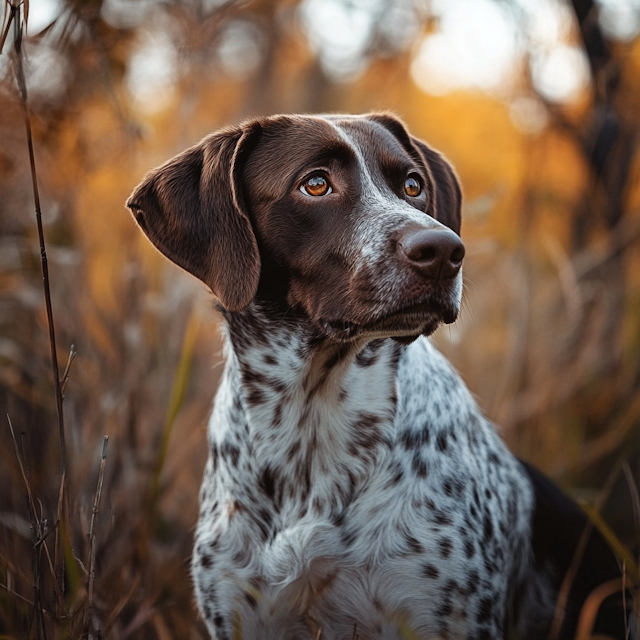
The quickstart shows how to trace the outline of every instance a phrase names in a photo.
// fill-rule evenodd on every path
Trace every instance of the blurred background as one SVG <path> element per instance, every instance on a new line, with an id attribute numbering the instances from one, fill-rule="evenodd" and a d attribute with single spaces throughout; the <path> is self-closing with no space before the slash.
<path id="1" fill-rule="evenodd" d="M 444 153 L 457 168 L 465 193 L 462 235 L 467 246 L 465 308 L 459 321 L 435 334 L 436 345 L 450 358 L 514 452 L 537 465 L 575 497 L 595 506 L 611 530 L 610 540 L 637 561 L 640 531 L 640 154 L 640 0 L 30 0 L 17 14 L 5 0 L 0 65 L 0 638 L 207 638 L 193 605 L 188 567 L 199 485 L 206 454 L 205 425 L 221 369 L 221 346 L 210 296 L 202 285 L 163 259 L 140 234 L 123 203 L 146 171 L 215 129 L 253 115 L 288 112 L 393 110 L 414 133 Z M 23 112 L 17 86 L 13 17 L 24 30 L 23 55 L 50 275 L 60 374 L 74 349 L 64 400 L 67 465 L 66 508 L 59 508 L 60 452 L 38 242 Z M 94 535 L 89 537 L 104 434 L 110 438 Z M 95 580 L 89 593 L 91 546 L 95 556 Z M 5 414 L 13 424 L 17 453 Z"/>

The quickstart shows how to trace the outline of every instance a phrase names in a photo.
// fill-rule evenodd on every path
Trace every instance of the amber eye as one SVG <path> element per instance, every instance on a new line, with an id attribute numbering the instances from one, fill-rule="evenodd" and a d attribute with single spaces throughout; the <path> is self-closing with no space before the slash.
<path id="1" fill-rule="evenodd" d="M 322 196 L 327 195 L 333 191 L 327 179 L 321 175 L 315 175 L 306 180 L 301 186 L 300 189 L 303 193 L 313 196 Z"/>
<path id="2" fill-rule="evenodd" d="M 419 196 L 422 190 L 421 184 L 417 178 L 413 176 L 409 176 L 405 181 L 404 189 L 406 194 L 411 197 L 415 197 Z"/>

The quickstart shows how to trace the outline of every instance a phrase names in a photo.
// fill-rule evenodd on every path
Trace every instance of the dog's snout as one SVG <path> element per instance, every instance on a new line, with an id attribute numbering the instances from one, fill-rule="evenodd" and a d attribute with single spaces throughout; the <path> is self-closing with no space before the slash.
<path id="1" fill-rule="evenodd" d="M 441 278 L 450 278 L 456 276 L 460 269 L 465 253 L 465 247 L 458 235 L 449 229 L 414 229 L 405 233 L 400 240 L 401 253 L 408 260 L 412 267 L 418 270 L 424 277 L 436 279 Z"/>

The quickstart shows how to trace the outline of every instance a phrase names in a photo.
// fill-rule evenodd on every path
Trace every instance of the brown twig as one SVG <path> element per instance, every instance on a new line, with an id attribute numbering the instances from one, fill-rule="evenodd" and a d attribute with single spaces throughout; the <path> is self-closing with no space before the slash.
<path id="1" fill-rule="evenodd" d="M 626 565 L 623 560 L 622 567 L 622 589 L 621 587 L 622 595 L 623 611 L 625 630 L 625 640 L 629 640 L 630 633 L 629 622 L 627 611 L 627 603 L 626 592 L 627 588 L 626 581 Z"/>
<path id="2" fill-rule="evenodd" d="M 76 352 L 75 347 L 72 343 L 70 350 L 68 360 L 63 374 L 61 380 L 61 388 L 60 392 L 64 400 L 64 394 L 69 378 L 69 374 L 71 366 L 77 355 L 77 350 Z"/>
<path id="3" fill-rule="evenodd" d="M 633 514 L 633 518 L 636 534 L 640 538 L 640 493 L 632 472 L 628 462 L 625 461 L 622 468 L 628 485 L 632 506 Z M 640 584 L 636 586 L 636 592 L 633 598 L 633 611 L 636 628 L 640 628 Z M 624 601 L 625 609 L 625 618 L 627 618 L 626 598 Z M 623 581 L 626 581 L 626 569 L 623 573 Z M 629 638 L 629 633 L 627 628 L 627 633 L 626 640 Z M 640 567 L 640 557 L 637 563 Z"/>
<path id="4" fill-rule="evenodd" d="M 620 447 L 628 436 L 633 430 L 640 415 L 640 396 L 633 397 L 627 406 L 623 407 L 621 413 L 617 419 L 611 421 L 607 427 L 607 431 L 584 446 L 580 461 L 582 468 L 587 468 L 603 458 Z"/>
<path id="5" fill-rule="evenodd" d="M 47 559 L 47 563 L 53 580 L 53 585 L 56 596 L 58 600 L 59 610 L 64 613 L 66 608 L 63 596 L 59 589 L 56 579 L 55 569 L 49 550 L 48 546 L 45 541 L 48 535 L 53 529 L 40 537 L 34 546 L 36 550 L 41 546 L 44 550 Z M 55 528 L 57 531 L 57 522 Z"/>
<path id="6" fill-rule="evenodd" d="M 622 468 L 627 484 L 632 505 L 633 520 L 636 533 L 640 540 L 640 493 L 629 464 L 626 460 L 622 467 Z"/>
<path id="7" fill-rule="evenodd" d="M 138 587 L 141 581 L 141 576 L 138 572 L 132 581 L 127 593 L 123 595 L 109 613 L 105 623 L 103 626 L 103 632 L 105 636 L 109 634 L 111 628 L 117 618 L 125 607 L 130 601 L 134 593 Z"/>
<path id="8" fill-rule="evenodd" d="M 88 593 L 84 615 L 84 623 L 86 629 L 93 605 L 93 590 L 95 574 L 96 536 L 96 532 L 95 527 L 99 509 L 102 490 L 108 443 L 109 437 L 104 435 L 101 457 L 100 467 L 91 520 L 89 535 L 89 565 L 88 588 Z"/>
<path id="9" fill-rule="evenodd" d="M 32 607 L 34 606 L 34 603 L 11 588 L 7 584 L 0 583 L 0 588 L 4 589 L 8 593 L 17 599 L 18 599 Z M 55 617 L 51 612 L 46 609 L 42 608 L 42 612 L 51 618 Z"/>
<path id="10" fill-rule="evenodd" d="M 52 532 L 56 530 L 59 525 L 59 522 L 56 522 L 42 537 L 38 539 L 35 546 L 39 546 L 44 543 L 44 542 Z"/>
<path id="11" fill-rule="evenodd" d="M 4 25 L 4 29 L 2 35 L 0 39 L 0 52 L 2 52 L 12 23 L 15 18 L 17 7 L 15 6 L 7 0 L 5 6 L 9 7 L 8 11 L 9 15 L 6 25 Z"/>
<path id="12" fill-rule="evenodd" d="M 19 449 L 10 417 L 7 415 L 8 423 L 16 457 L 25 486 L 28 517 L 29 521 L 33 545 L 32 548 L 32 574 L 34 595 L 32 613 L 29 625 L 29 634 L 35 620 L 36 636 L 37 640 L 40 640 L 44 631 L 44 624 L 40 594 L 40 575 L 38 557 L 38 550 L 36 546 L 36 542 L 41 536 L 41 529 L 40 522 L 37 517 L 33 495 L 27 471 Z"/>
<path id="13" fill-rule="evenodd" d="M 589 640 L 592 636 L 593 628 L 602 602 L 608 597 L 623 590 L 624 585 L 620 578 L 616 578 L 600 585 L 590 593 L 582 608 L 575 637 L 576 640 Z"/>
<path id="14" fill-rule="evenodd" d="M 11 420 L 7 413 L 7 418 L 15 453 L 27 493 L 30 514 L 35 514 L 36 512 L 35 505 L 30 484 L 18 446 Z"/>
<path id="15" fill-rule="evenodd" d="M 598 251 L 587 249 L 579 253 L 573 260 L 577 280 L 583 280 L 592 275 L 612 260 L 621 255 L 631 246 L 640 241 L 640 224 L 634 212 L 629 212 L 629 216 L 622 219 L 608 232 L 607 241 L 604 250 Z"/>
<path id="16" fill-rule="evenodd" d="M 28 105 L 26 82 L 24 73 L 22 44 L 23 28 L 20 17 L 22 5 L 11 5 L 14 10 L 13 20 L 14 28 L 15 68 L 18 87 L 22 105 L 29 157 L 37 227 L 39 241 L 43 279 L 43 285 L 48 326 L 51 360 L 59 435 L 60 461 L 60 497 L 57 518 L 62 525 L 56 532 L 56 543 L 55 556 L 57 568 L 57 578 L 59 593 L 64 594 L 64 554 L 60 552 L 59 547 L 62 536 L 66 530 L 64 514 L 64 509 L 67 480 L 67 463 L 64 420 L 62 403 L 63 399 L 57 357 L 54 322 L 52 309 L 48 263 L 43 229 L 41 208 L 33 143 L 30 113 Z M 62 535 L 57 534 L 60 530 Z"/>

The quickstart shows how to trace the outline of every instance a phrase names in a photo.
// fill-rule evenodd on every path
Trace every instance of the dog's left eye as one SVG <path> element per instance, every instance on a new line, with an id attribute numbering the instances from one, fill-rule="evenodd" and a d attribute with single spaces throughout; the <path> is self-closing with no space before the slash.
<path id="1" fill-rule="evenodd" d="M 304 193 L 311 196 L 322 196 L 330 194 L 332 190 L 331 186 L 326 178 L 321 175 L 316 175 L 309 178 L 300 186 L 300 190 Z"/>
<path id="2" fill-rule="evenodd" d="M 406 178 L 404 188 L 406 194 L 411 197 L 416 197 L 420 195 L 422 188 L 420 183 L 416 176 L 411 175 Z"/>

